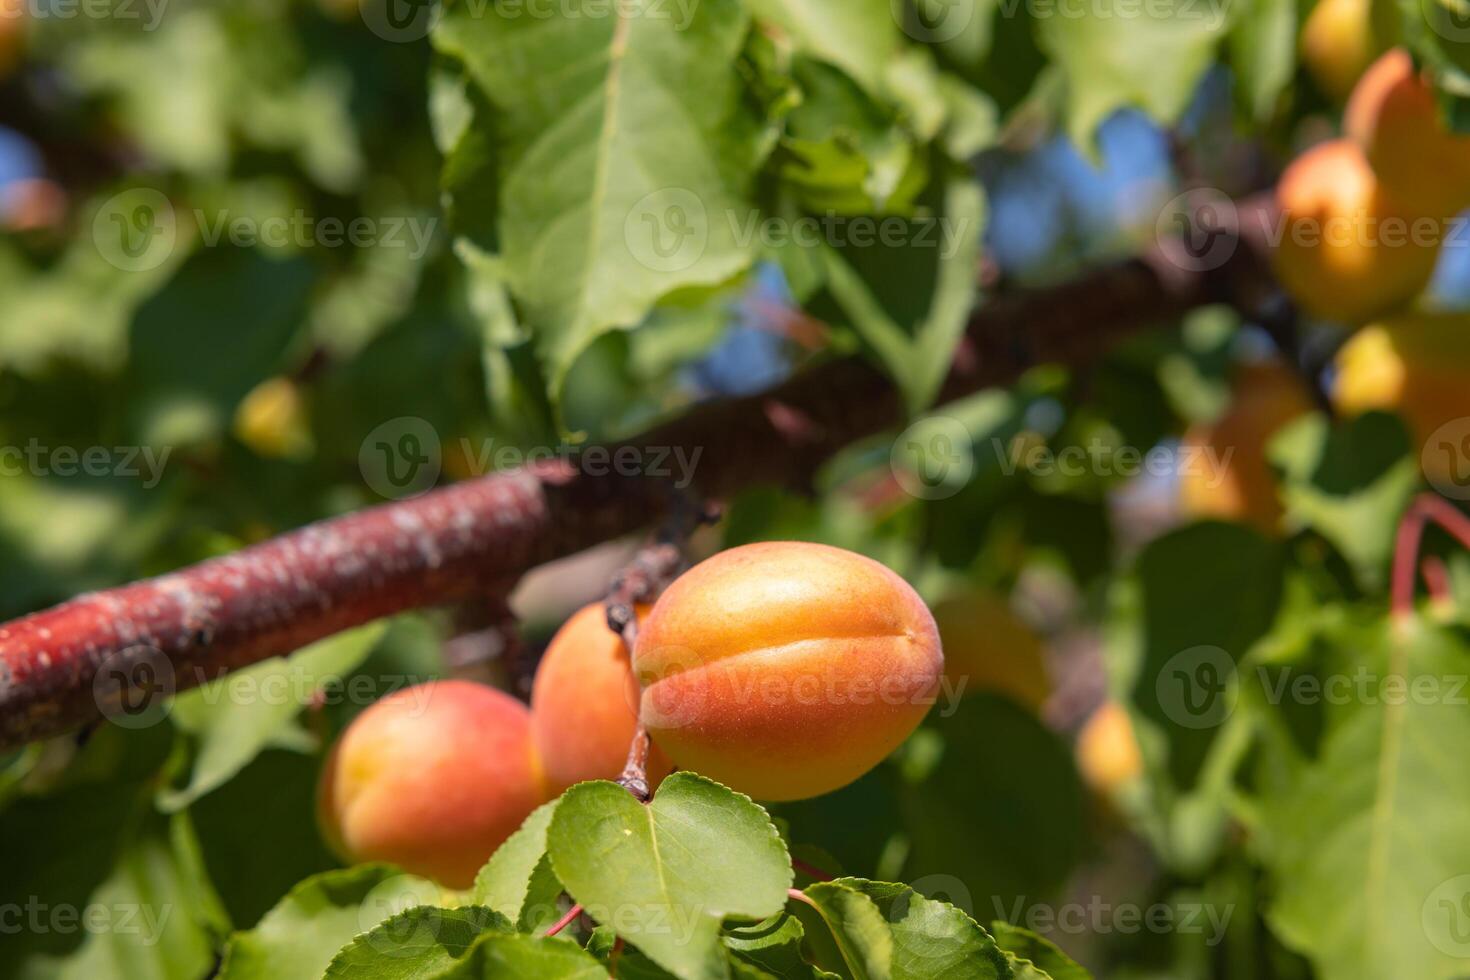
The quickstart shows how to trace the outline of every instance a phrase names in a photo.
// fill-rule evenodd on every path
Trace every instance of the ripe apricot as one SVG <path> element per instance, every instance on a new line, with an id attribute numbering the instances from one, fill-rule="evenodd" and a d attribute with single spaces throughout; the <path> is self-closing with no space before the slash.
<path id="1" fill-rule="evenodd" d="M 340 856 L 349 861 L 386 861 L 454 888 L 467 888 L 484 862 L 547 796 L 531 736 L 529 711 L 517 700 L 498 690 L 469 681 L 447 680 L 401 690 L 372 705 L 350 724 L 328 756 L 318 787 L 318 817 L 325 839 Z"/>
<path id="2" fill-rule="evenodd" d="M 1079 734 L 1075 749 L 1079 773 L 1087 785 L 1101 795 L 1110 796 L 1140 777 L 1143 771 L 1143 760 L 1132 723 L 1126 710 L 1116 702 L 1107 701 L 1087 721 Z"/>
<path id="3" fill-rule="evenodd" d="M 1386 53 L 1369 68 L 1353 92 L 1344 115 L 1345 132 L 1357 143 L 1387 192 L 1397 200 L 1420 213 L 1447 219 L 1470 204 L 1470 136 L 1451 133 L 1440 114 L 1432 88 L 1415 69 L 1409 54 L 1401 48 Z"/>
<path id="4" fill-rule="evenodd" d="M 673 762 L 763 800 L 795 800 L 821 795 L 859 778 L 903 742 L 923 718 L 939 691 L 943 660 L 938 630 L 922 599 L 897 574 L 871 559 L 833 547 L 807 543 L 777 542 L 742 546 L 711 557 L 676 580 L 652 608 L 636 642 L 634 668 L 642 688 L 640 712 L 651 736 Z"/>
<path id="5" fill-rule="evenodd" d="M 593 603 L 576 612 L 554 636 L 537 669 L 532 692 L 532 729 L 551 794 L 558 794 L 577 782 L 598 779 L 615 779 L 622 773 L 636 729 L 639 691 L 622 639 L 608 627 L 603 603 Z M 655 745 L 649 758 L 648 771 L 651 787 L 670 771 L 670 765 Z M 646 616 L 647 608 L 639 609 L 640 620 Z"/>
<path id="6" fill-rule="evenodd" d="M 1248 523 L 1270 534 L 1278 528 L 1283 511 L 1275 476 L 1268 461 L 1266 449 L 1271 438 L 1287 424 L 1314 408 L 1303 380 L 1280 362 L 1264 362 L 1240 367 L 1234 380 L 1232 400 L 1224 415 L 1211 424 L 1195 426 L 1184 436 L 1179 479 L 1180 505 L 1186 515 L 1195 519 L 1214 518 Z"/>
<path id="7" fill-rule="evenodd" d="M 957 693 L 993 692 L 1002 694 L 1036 712 L 1051 692 L 1041 638 L 1014 613 L 1003 597 L 989 592 L 974 591 L 947 597 L 934 606 L 933 611 L 944 649 L 945 673 L 951 690 Z"/>
<path id="8" fill-rule="evenodd" d="M 1355 144 L 1346 140 L 1333 140 L 1314 147 L 1292 162 L 1277 185 L 1276 200 L 1282 219 L 1281 238 L 1273 254 L 1274 266 L 1281 282 L 1303 308 L 1317 317 L 1355 324 L 1403 307 L 1426 286 L 1434 270 L 1445 221 L 1406 208 L 1387 193 Z"/>
<path id="9" fill-rule="evenodd" d="M 1427 475 L 1436 482 L 1448 480 L 1464 486 L 1466 461 L 1460 442 L 1470 430 L 1470 315 L 1439 313 L 1406 315 L 1364 327 L 1354 335 L 1338 354 L 1332 398 L 1340 413 L 1350 416 L 1373 410 L 1393 411 L 1403 416 L 1419 446 L 1424 447 L 1432 435 L 1443 426 L 1458 419 L 1467 419 L 1464 433 L 1454 433 L 1447 445 L 1429 446 L 1421 455 Z"/>
<path id="10" fill-rule="evenodd" d="M 1380 50 L 1373 27 L 1372 0 L 1319 0 L 1306 19 L 1300 38 L 1301 60 L 1320 89 L 1335 100 L 1342 100 L 1349 95 L 1355 83 L 1368 67 Z"/>

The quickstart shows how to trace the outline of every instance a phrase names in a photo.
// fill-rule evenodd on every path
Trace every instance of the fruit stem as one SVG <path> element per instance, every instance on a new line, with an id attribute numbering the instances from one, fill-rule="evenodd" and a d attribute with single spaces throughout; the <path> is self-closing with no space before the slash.
<path id="1" fill-rule="evenodd" d="M 548 928 L 544 935 L 547 937 L 552 937 L 557 935 L 578 918 L 583 913 L 583 907 L 579 904 L 574 904 L 561 919 Z"/>
<path id="2" fill-rule="evenodd" d="M 1465 548 L 1470 549 L 1470 518 L 1443 499 L 1433 494 L 1425 493 L 1416 498 L 1406 511 L 1397 531 L 1393 560 L 1391 604 L 1392 616 L 1397 624 L 1406 623 L 1413 615 L 1417 571 L 1420 567 L 1419 554 L 1426 525 L 1433 522 L 1455 538 Z M 1438 588 L 1438 583 L 1431 577 L 1430 585 L 1432 592 Z M 1435 574 L 1426 568 L 1426 577 Z"/>
<path id="3" fill-rule="evenodd" d="M 791 862 L 793 869 L 802 873 L 818 881 L 831 881 L 833 876 L 814 866 L 797 858 L 792 857 Z"/>
<path id="4" fill-rule="evenodd" d="M 631 794 L 642 803 L 646 803 L 653 797 L 647 774 L 647 765 L 651 741 L 646 729 L 640 721 L 636 728 L 624 769 L 616 781 Z"/>
<path id="5" fill-rule="evenodd" d="M 1452 610 L 1453 600 L 1448 569 L 1444 561 L 1437 556 L 1426 556 L 1421 563 L 1420 570 L 1430 594 L 1436 612 Z"/>

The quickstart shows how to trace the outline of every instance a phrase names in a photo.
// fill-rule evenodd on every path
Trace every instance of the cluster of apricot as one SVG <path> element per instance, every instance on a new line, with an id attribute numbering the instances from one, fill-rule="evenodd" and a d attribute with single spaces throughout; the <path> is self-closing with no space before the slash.
<path id="1" fill-rule="evenodd" d="M 1273 263 L 1283 285 L 1306 312 L 1357 328 L 1338 354 L 1330 396 L 1344 416 L 1380 409 L 1401 414 L 1420 446 L 1445 424 L 1470 414 L 1462 389 L 1470 372 L 1470 337 L 1466 315 L 1412 310 L 1409 306 L 1429 281 L 1452 219 L 1470 204 L 1470 137 L 1452 133 L 1440 117 L 1433 89 L 1403 49 L 1390 50 L 1364 69 L 1371 55 L 1367 0 L 1322 0 L 1303 34 L 1304 55 L 1327 90 L 1351 90 L 1345 113 L 1346 138 L 1322 143 L 1295 160 L 1277 186 L 1277 204 L 1284 220 Z M 1307 385 L 1283 364 L 1269 363 L 1244 368 L 1235 379 L 1229 410 L 1215 423 L 1190 430 L 1185 441 L 1198 465 L 1181 472 L 1181 504 L 1189 515 L 1246 521 L 1268 532 L 1279 529 L 1283 510 L 1265 446 L 1279 430 L 1314 407 Z M 1426 476 L 1446 477 L 1455 460 L 1425 455 Z"/>
<path id="2" fill-rule="evenodd" d="M 1284 219 L 1275 265 L 1282 282 L 1305 310 L 1326 319 L 1355 325 L 1402 310 L 1428 284 L 1451 219 L 1470 204 L 1470 137 L 1451 133 L 1441 116 L 1433 89 L 1404 49 L 1393 49 L 1372 64 L 1354 86 L 1345 111 L 1345 137 L 1316 145 L 1291 164 L 1277 186 L 1277 203 Z"/>
<path id="3" fill-rule="evenodd" d="M 760 799 L 776 801 L 815 797 L 855 780 L 887 756 L 917 727 L 940 691 L 944 662 L 936 620 L 912 587 L 883 565 L 850 552 L 816 544 L 764 543 L 729 550 L 698 565 L 676 580 L 652 607 L 642 610 L 631 658 L 598 604 L 581 609 L 553 638 L 537 671 L 530 709 L 505 693 L 467 681 L 446 681 L 398 692 L 372 705 L 349 726 L 328 756 L 319 788 L 319 818 L 328 842 L 348 860 L 385 860 L 457 888 L 467 887 L 484 861 L 535 807 L 578 781 L 619 777 L 640 720 L 653 740 L 647 775 L 654 784 L 677 764 Z"/>

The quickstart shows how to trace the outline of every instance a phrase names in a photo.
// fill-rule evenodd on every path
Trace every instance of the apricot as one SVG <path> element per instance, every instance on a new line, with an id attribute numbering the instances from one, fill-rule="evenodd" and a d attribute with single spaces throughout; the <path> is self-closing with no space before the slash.
<path id="1" fill-rule="evenodd" d="M 1397 200 L 1423 214 L 1448 219 L 1470 204 L 1470 137 L 1450 132 L 1441 115 L 1432 88 L 1415 69 L 1410 56 L 1404 49 L 1395 49 L 1382 56 L 1369 68 L 1353 92 L 1344 115 L 1345 132 L 1359 146 L 1382 185 Z"/>
<path id="2" fill-rule="evenodd" d="M 807 543 L 775 542 L 742 546 L 709 558 L 676 580 L 651 609 L 635 644 L 634 669 L 642 689 L 639 714 L 654 740 L 676 766 L 700 773 L 759 799 L 778 801 L 808 798 L 835 790 L 857 779 L 899 746 L 923 719 L 939 690 L 943 666 L 940 638 L 932 615 L 914 590 L 895 573 L 871 559 L 833 547 Z"/>
<path id="3" fill-rule="evenodd" d="M 1355 83 L 1381 50 L 1373 27 L 1373 0 L 1319 0 L 1308 16 L 1302 30 L 1299 47 L 1302 61 L 1314 81 L 1325 94 L 1338 101 L 1347 98 Z"/>
<path id="4" fill-rule="evenodd" d="M 1337 409 L 1347 417 L 1378 409 L 1402 415 L 1421 448 L 1441 426 L 1465 418 L 1465 430 L 1447 446 L 1429 446 L 1422 456 L 1427 477 L 1436 482 L 1449 481 L 1465 486 L 1467 461 L 1458 443 L 1470 433 L 1470 317 L 1463 313 L 1408 314 L 1364 327 L 1338 352 L 1332 398 Z"/>
<path id="5" fill-rule="evenodd" d="M 1211 424 L 1192 427 L 1184 436 L 1179 479 L 1180 505 L 1186 516 L 1197 519 L 1213 518 L 1247 523 L 1269 534 L 1278 529 L 1283 512 L 1275 475 L 1267 459 L 1267 444 L 1280 429 L 1315 407 L 1305 384 L 1292 370 L 1277 361 L 1242 366 L 1234 378 L 1232 399 L 1224 415 Z"/>
<path id="6" fill-rule="evenodd" d="M 988 592 L 975 591 L 946 597 L 932 608 L 944 649 L 945 673 L 951 691 L 966 695 L 978 692 L 1000 693 L 1037 712 L 1049 695 L 1051 686 L 1040 637 L 1014 613 L 1004 597 Z"/>
<path id="7" fill-rule="evenodd" d="M 1283 285 L 1306 311 L 1321 318 L 1356 324 L 1403 307 L 1424 288 L 1433 273 L 1445 221 L 1405 208 L 1385 191 L 1355 143 L 1337 139 L 1314 147 L 1292 162 L 1277 185 L 1276 200 L 1282 219 L 1281 238 L 1273 253 L 1274 267 Z"/>
<path id="8" fill-rule="evenodd" d="M 489 856 L 548 797 L 531 735 L 530 713 L 522 703 L 495 689 L 469 681 L 445 680 L 400 690 L 372 705 L 350 724 L 327 757 L 318 788 L 318 820 L 325 838 L 334 851 L 349 862 L 386 861 L 455 889 L 468 888 Z"/>
<path id="9" fill-rule="evenodd" d="M 306 400 L 298 385 L 291 378 L 277 376 L 263 381 L 250 391 L 237 407 L 232 429 L 238 439 L 260 456 L 278 458 L 297 458 L 311 454 L 312 442 Z"/>
<path id="10" fill-rule="evenodd" d="M 637 725 L 639 690 L 623 640 L 607 626 L 604 604 L 594 602 L 575 613 L 554 636 L 537 668 L 531 699 L 532 730 L 550 792 L 555 796 L 579 781 L 617 778 L 624 768 Z M 651 752 L 647 771 L 653 787 L 672 769 L 656 745 Z M 646 617 L 647 607 L 639 609 L 640 620 Z"/>
<path id="11" fill-rule="evenodd" d="M 1117 702 L 1107 701 L 1087 721 L 1079 734 L 1075 748 L 1078 770 L 1085 783 L 1100 795 L 1110 796 L 1139 778 L 1143 772 L 1143 760 L 1132 723 L 1126 710 Z"/>

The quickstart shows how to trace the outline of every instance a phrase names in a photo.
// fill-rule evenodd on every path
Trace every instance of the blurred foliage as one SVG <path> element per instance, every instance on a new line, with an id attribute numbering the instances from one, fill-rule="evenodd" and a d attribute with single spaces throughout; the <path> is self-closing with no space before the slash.
<path id="1" fill-rule="evenodd" d="M 729 501 L 719 545 L 780 538 L 831 542 L 893 566 L 933 601 L 978 590 L 1013 604 L 1048 640 L 1056 689 L 1041 717 L 988 691 L 942 706 L 892 759 L 839 793 L 764 811 L 721 787 L 684 775 L 645 814 L 622 793 L 592 783 L 514 838 L 467 898 L 373 865 L 339 870 L 310 820 L 320 753 L 359 710 L 391 690 L 447 673 L 448 617 L 429 611 L 369 626 L 176 698 L 164 722 L 138 731 L 112 725 L 0 757 L 0 978 L 604 975 L 618 940 L 603 928 L 578 945 L 526 935 L 547 925 L 526 895 L 620 896 L 637 875 L 598 859 L 592 834 L 625 829 L 690 849 L 666 860 L 691 893 L 648 901 L 732 901 L 759 926 L 702 921 L 688 947 L 626 935 L 619 976 L 718 975 L 1077 977 L 1086 974 L 1049 940 L 1107 978 L 1446 979 L 1470 970 L 1460 919 L 1470 868 L 1460 824 L 1470 789 L 1456 750 L 1470 742 L 1459 691 L 1405 702 L 1392 685 L 1451 685 L 1470 661 L 1463 613 L 1392 635 L 1385 596 L 1397 517 L 1423 480 L 1404 423 L 1384 413 L 1341 422 L 1313 412 L 1270 441 L 1286 517 L 1279 537 L 1225 523 L 1184 524 L 1175 503 L 1179 433 L 1221 413 L 1233 365 L 1273 354 L 1267 331 L 1219 308 L 1141 334 L 1084 371 L 1039 367 L 1011 386 L 932 409 L 972 308 L 992 282 L 1047 283 L 1153 242 L 1159 205 L 1201 175 L 1232 194 L 1253 190 L 1334 108 L 1295 65 L 1305 3 L 701 0 L 628 22 L 598 0 L 454 0 L 400 23 L 379 0 L 106 0 L 85 7 L 33 0 L 20 17 L 0 8 L 0 595 L 3 618 L 230 551 L 287 529 L 397 495 L 368 462 L 376 447 L 427 431 L 431 486 L 633 432 L 713 396 L 749 394 L 819 359 L 855 352 L 881 366 L 901 389 L 914 427 L 853 446 L 817 471 L 810 492 L 755 487 Z M 1437 76 L 1449 119 L 1470 129 L 1463 9 L 1455 3 L 1402 3 L 1402 39 Z M 1104 698 L 1127 709 L 1142 762 L 1123 786 L 1095 786 L 1072 758 L 1075 731 Z M 812 904 L 783 911 L 786 848 L 848 878 L 807 888 Z M 1340 332 L 1309 324 L 1300 360 L 1314 381 Z M 434 935 L 392 974 L 374 955 L 423 929 Z M 1454 596 L 1470 595 L 1470 562 L 1448 565 Z M 367 901 L 387 881 L 398 907 Z"/>

